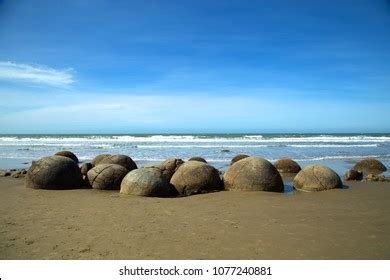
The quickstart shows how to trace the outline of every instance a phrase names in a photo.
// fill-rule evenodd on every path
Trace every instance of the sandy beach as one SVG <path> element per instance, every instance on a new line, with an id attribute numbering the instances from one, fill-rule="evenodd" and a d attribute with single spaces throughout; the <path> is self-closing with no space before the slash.
<path id="1" fill-rule="evenodd" d="M 0 259 L 390 259 L 390 182 L 348 182 L 349 189 L 337 189 L 315 193 L 294 192 L 290 193 L 252 192 L 239 192 L 225 191 L 179 198 L 151 198 L 123 195 L 115 191 L 102 191 L 87 189 L 65 190 L 61 191 L 28 189 L 24 187 L 24 178 L 1 177 L 0 182 Z"/>

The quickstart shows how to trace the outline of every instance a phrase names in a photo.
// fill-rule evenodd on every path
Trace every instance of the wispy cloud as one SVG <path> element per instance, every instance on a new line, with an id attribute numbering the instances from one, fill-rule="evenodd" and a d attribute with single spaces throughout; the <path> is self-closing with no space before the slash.
<path id="1" fill-rule="evenodd" d="M 72 73 L 72 69 L 57 70 L 46 66 L 37 65 L 23 64 L 6 61 L 0 61 L 0 80 L 5 80 L 17 82 L 21 82 L 33 84 L 44 85 L 57 87 L 61 87 L 68 86 L 74 83 L 74 78 Z"/>

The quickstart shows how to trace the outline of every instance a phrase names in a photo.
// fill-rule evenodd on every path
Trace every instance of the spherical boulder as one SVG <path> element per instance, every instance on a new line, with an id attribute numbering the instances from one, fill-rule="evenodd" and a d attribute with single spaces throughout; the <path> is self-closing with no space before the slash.
<path id="1" fill-rule="evenodd" d="M 97 166 L 100 162 L 100 161 L 109 156 L 111 156 L 111 154 L 99 154 L 101 155 L 97 155 L 92 161 L 92 165 L 95 166 Z"/>
<path id="2" fill-rule="evenodd" d="M 87 175 L 88 181 L 90 186 L 95 189 L 106 190 L 119 190 L 122 181 L 129 171 L 124 167 L 120 165 L 116 164 L 100 164 L 88 171 Z"/>
<path id="3" fill-rule="evenodd" d="M 124 167 L 129 171 L 134 170 L 132 169 L 137 169 L 137 165 L 136 164 L 129 156 L 125 155 L 111 155 L 102 159 L 98 164 L 116 164 L 120 165 Z"/>
<path id="4" fill-rule="evenodd" d="M 238 154 L 240 155 L 235 155 L 237 156 L 233 157 L 230 163 L 230 165 L 231 165 L 242 159 L 249 157 L 249 155 L 243 154 Z"/>
<path id="5" fill-rule="evenodd" d="M 301 169 L 301 168 L 298 163 L 293 160 L 289 159 L 280 159 L 275 162 L 274 165 L 279 172 L 282 173 L 298 173 Z"/>
<path id="6" fill-rule="evenodd" d="M 140 196 L 155 197 L 164 197 L 169 196 L 171 192 L 171 188 L 169 183 L 165 177 L 164 177 L 159 169 L 155 168 L 142 168 L 130 171 L 122 180 L 120 189 L 120 193 Z"/>
<path id="7" fill-rule="evenodd" d="M 156 166 L 161 170 L 162 174 L 168 181 L 169 182 L 175 172 L 184 162 L 183 160 L 179 159 L 167 159 Z"/>
<path id="8" fill-rule="evenodd" d="M 80 169 L 82 175 L 85 176 L 86 176 L 88 171 L 92 169 L 93 167 L 92 163 L 88 162 L 87 163 L 83 163 Z"/>
<path id="9" fill-rule="evenodd" d="M 228 170 L 224 173 L 223 180 L 225 189 L 237 191 L 267 191 L 282 192 L 284 191 L 284 187 L 282 179 L 278 171 L 270 162 L 265 159 L 257 157 L 248 157 L 243 159 L 242 159 L 230 166 Z"/>
<path id="10" fill-rule="evenodd" d="M 73 160 L 67 157 L 63 156 L 51 156 L 49 157 L 45 157 L 37 161 L 33 161 L 31 166 L 28 170 L 26 174 L 26 178 L 25 183 L 27 188 L 42 189 L 72 189 L 81 187 L 83 185 L 81 173 L 77 163 Z"/>
<path id="11" fill-rule="evenodd" d="M 360 171 L 367 174 L 372 174 L 376 175 L 381 173 L 387 170 L 387 169 L 383 164 L 383 163 L 376 159 L 370 158 L 366 159 L 364 159 L 355 164 L 356 165 L 352 168 L 355 170 Z"/>
<path id="12" fill-rule="evenodd" d="M 363 178 L 363 173 L 359 171 L 355 170 L 351 169 L 353 170 L 347 170 L 344 177 L 345 181 L 358 180 L 362 180 Z"/>
<path id="13" fill-rule="evenodd" d="M 296 175 L 293 181 L 293 185 L 295 189 L 305 191 L 321 191 L 335 188 L 342 187 L 342 183 L 340 178 L 336 172 L 329 168 L 324 166 L 318 165 L 308 165 Z"/>
<path id="14" fill-rule="evenodd" d="M 188 161 L 181 165 L 172 176 L 170 183 L 175 187 L 179 194 L 186 195 L 196 194 L 201 193 L 218 190 L 222 190 L 223 186 L 220 178 L 218 170 L 211 166 L 205 163 L 197 161 Z"/>
<path id="15" fill-rule="evenodd" d="M 192 157 L 187 161 L 196 161 L 206 163 L 208 162 L 203 158 L 201 157 Z"/>
<path id="16" fill-rule="evenodd" d="M 77 163 L 79 163 L 79 161 L 76 155 L 73 153 L 69 151 L 60 151 L 61 152 L 57 152 L 55 155 L 59 156 L 63 156 L 69 158 L 73 160 Z"/>

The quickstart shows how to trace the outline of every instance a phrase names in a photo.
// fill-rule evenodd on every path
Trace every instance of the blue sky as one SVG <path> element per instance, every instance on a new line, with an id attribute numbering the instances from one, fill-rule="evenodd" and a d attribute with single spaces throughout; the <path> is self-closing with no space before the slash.
<path id="1" fill-rule="evenodd" d="M 0 0 L 0 133 L 130 133 L 253 132 L 390 132 L 390 0 L 295 1 L 277 0 L 175 1 L 171 0 L 115 1 L 104 0 L 88 1 Z"/>

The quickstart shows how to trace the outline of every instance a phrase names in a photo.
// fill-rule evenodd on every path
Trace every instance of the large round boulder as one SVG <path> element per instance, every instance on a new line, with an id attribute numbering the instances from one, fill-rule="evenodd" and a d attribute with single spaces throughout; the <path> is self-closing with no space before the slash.
<path id="1" fill-rule="evenodd" d="M 270 162 L 265 159 L 257 157 L 248 157 L 238 161 L 229 167 L 229 168 L 225 173 L 223 177 L 224 185 L 226 190 L 251 191 L 267 191 L 282 192 L 284 191 L 284 187 L 282 179 L 278 171 Z"/>
<path id="2" fill-rule="evenodd" d="M 201 193 L 223 189 L 222 183 L 220 178 L 218 170 L 211 166 L 205 163 L 197 161 L 188 161 L 181 165 L 173 175 L 171 179 L 170 183 L 175 187 L 179 194 L 186 195 L 196 194 Z"/>
<path id="3" fill-rule="evenodd" d="M 305 191 L 321 191 L 335 188 L 342 187 L 342 183 L 340 178 L 336 172 L 329 168 L 324 166 L 318 165 L 308 165 L 296 175 L 293 181 L 293 185 L 295 189 Z"/>
<path id="4" fill-rule="evenodd" d="M 208 162 L 203 158 L 201 157 L 192 157 L 187 161 L 196 161 L 206 163 Z"/>
<path id="5" fill-rule="evenodd" d="M 355 170 L 362 172 L 366 174 L 372 174 L 376 175 L 381 173 L 387 170 L 387 169 L 379 160 L 371 158 L 367 158 L 369 159 L 364 159 L 355 164 L 356 165 L 352 168 Z"/>
<path id="6" fill-rule="evenodd" d="M 132 169 L 137 169 L 137 165 L 136 164 L 129 156 L 125 155 L 112 155 L 104 158 L 97 164 L 116 164 L 120 165 L 124 167 L 129 171 L 134 170 Z"/>
<path id="7" fill-rule="evenodd" d="M 39 160 L 33 161 L 31 166 L 27 171 L 25 183 L 26 187 L 38 189 L 72 189 L 81 187 L 83 184 L 82 180 L 82 176 L 79 168 L 75 161 L 67 157 L 61 156 L 52 156 L 48 157 L 45 157 Z"/>
<path id="8" fill-rule="evenodd" d="M 230 165 L 231 165 L 237 162 L 238 161 L 243 159 L 249 157 L 249 155 L 243 154 L 239 154 L 234 157 L 232 159 L 230 163 Z"/>
<path id="9" fill-rule="evenodd" d="M 171 195 L 171 188 L 169 182 L 162 174 L 160 170 L 156 168 L 142 168 L 133 170 L 126 175 L 123 179 L 121 183 L 120 193 L 140 196 L 155 197 L 165 197 Z"/>
<path id="10" fill-rule="evenodd" d="M 280 159 L 275 162 L 274 165 L 279 172 L 282 173 L 297 173 L 302 170 L 298 163 L 293 160 L 289 159 Z"/>
<path id="11" fill-rule="evenodd" d="M 87 175 L 88 181 L 90 186 L 95 189 L 106 190 L 119 190 L 122 181 L 129 171 L 124 167 L 120 165 L 116 164 L 100 164 L 88 171 Z"/>
<path id="12" fill-rule="evenodd" d="M 57 152 L 55 155 L 59 156 L 63 156 L 69 158 L 73 160 L 77 163 L 79 163 L 79 161 L 76 155 L 70 151 L 59 151 L 61 152 Z"/>
<path id="13" fill-rule="evenodd" d="M 169 182 L 175 172 L 184 162 L 183 160 L 179 159 L 167 159 L 156 166 L 161 170 L 162 174 L 168 181 Z"/>
<path id="14" fill-rule="evenodd" d="M 95 166 L 97 166 L 100 162 L 100 161 L 109 156 L 111 156 L 111 154 L 99 154 L 101 155 L 97 155 L 92 161 L 92 165 Z"/>

